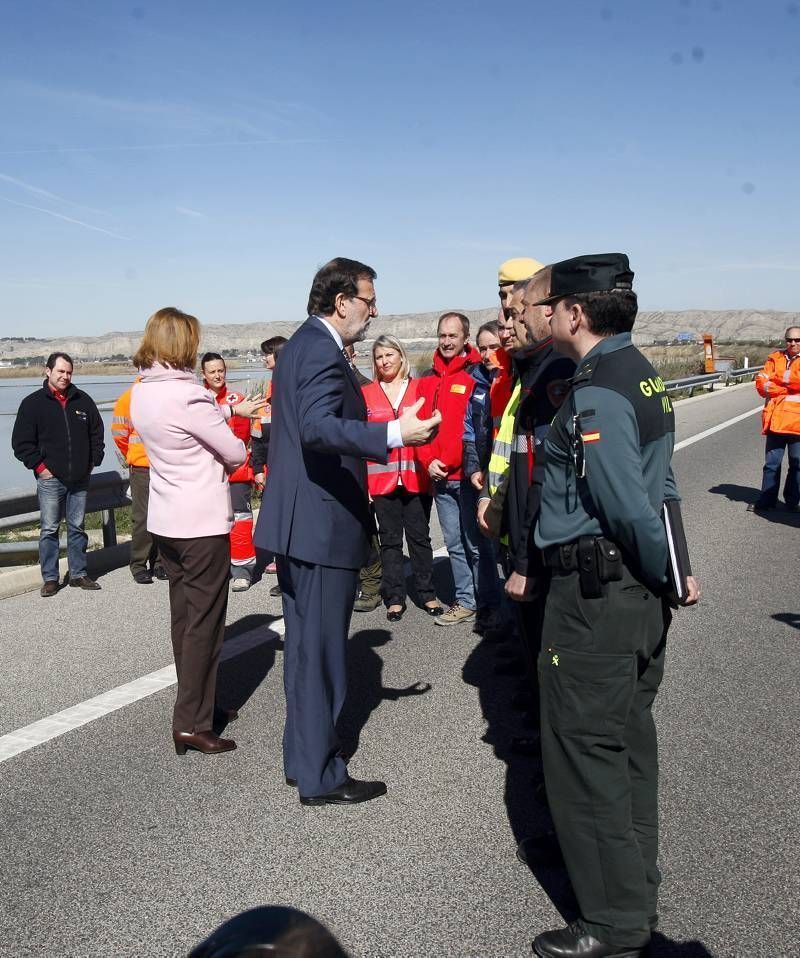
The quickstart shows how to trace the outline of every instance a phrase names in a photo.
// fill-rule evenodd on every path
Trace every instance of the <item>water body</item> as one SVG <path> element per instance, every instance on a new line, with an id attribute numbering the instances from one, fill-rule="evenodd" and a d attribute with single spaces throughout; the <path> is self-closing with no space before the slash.
<path id="1" fill-rule="evenodd" d="M 13 455 L 11 437 L 16 414 L 22 399 L 42 385 L 43 377 L 0 380 L 0 494 L 12 491 L 30 491 L 35 484 L 32 472 L 24 467 Z M 90 395 L 99 408 L 105 425 L 105 449 L 104 460 L 98 470 L 119 469 L 120 463 L 110 430 L 113 403 L 130 385 L 136 377 L 131 376 L 89 376 L 84 379 L 77 377 L 74 384 Z M 227 382 L 239 384 L 240 391 L 254 389 L 260 383 L 269 378 L 269 374 L 259 366 L 248 369 L 231 370 Z"/>

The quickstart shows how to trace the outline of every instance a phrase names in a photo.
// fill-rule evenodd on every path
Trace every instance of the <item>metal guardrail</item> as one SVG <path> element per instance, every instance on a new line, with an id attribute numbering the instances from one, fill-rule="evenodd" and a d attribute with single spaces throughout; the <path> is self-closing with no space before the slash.
<path id="1" fill-rule="evenodd" d="M 115 510 L 130 505 L 128 493 L 128 478 L 115 471 L 108 471 L 92 475 L 90 479 L 86 510 L 86 514 L 102 512 L 103 548 L 117 545 Z M 40 518 L 37 491 L 14 490 L 0 495 L 0 531 L 11 529 L 38 522 Z M 20 557 L 30 558 L 38 554 L 38 541 L 27 541 L 0 543 L 0 565 L 12 563 Z"/>
<path id="2" fill-rule="evenodd" d="M 705 388 L 712 392 L 715 385 L 729 385 L 733 382 L 739 381 L 756 374 L 763 369 L 763 365 L 739 369 L 732 369 L 717 373 L 707 374 L 666 381 L 664 385 L 667 392 L 683 391 L 688 390 L 691 398 L 696 388 Z"/>

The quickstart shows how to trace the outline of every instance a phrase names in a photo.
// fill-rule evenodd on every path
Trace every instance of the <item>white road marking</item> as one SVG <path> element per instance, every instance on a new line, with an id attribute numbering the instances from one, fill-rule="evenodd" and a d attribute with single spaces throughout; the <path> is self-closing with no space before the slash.
<path id="1" fill-rule="evenodd" d="M 673 451 L 677 451 L 702 440 L 763 410 L 763 404 L 695 435 L 676 443 Z"/>
<path id="2" fill-rule="evenodd" d="M 173 664 L 21 728 L 0 737 L 0 762 L 53 739 L 175 684 L 177 680 L 175 668 Z M 268 628 L 259 627 L 230 640 L 224 644 L 220 659 L 224 661 L 235 657 L 278 636 L 282 636 L 285 631 L 283 618 L 278 618 L 270 623 Z"/>
<path id="3" fill-rule="evenodd" d="M 177 680 L 173 664 L 86 701 L 0 737 L 0 762 L 57 737 L 175 684 Z M 268 625 L 266 639 L 262 628 L 255 629 L 225 643 L 221 656 L 222 661 L 238 656 L 275 636 L 282 636 L 286 632 L 283 618 L 277 618 Z M 764 406 L 759 406 L 675 444 L 675 452 L 700 441 L 761 411 Z M 446 547 L 434 550 L 434 557 L 439 558 L 447 555 Z"/>

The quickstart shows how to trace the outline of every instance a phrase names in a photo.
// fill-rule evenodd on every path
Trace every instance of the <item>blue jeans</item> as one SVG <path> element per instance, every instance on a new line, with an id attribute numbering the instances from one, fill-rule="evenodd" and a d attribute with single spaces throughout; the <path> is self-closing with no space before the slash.
<path id="1" fill-rule="evenodd" d="M 455 586 L 455 602 L 464 608 L 471 610 L 475 610 L 475 594 L 471 564 L 472 552 L 461 518 L 460 496 L 461 480 L 440 480 L 434 482 L 434 497 L 439 521 L 448 553 Z"/>
<path id="2" fill-rule="evenodd" d="M 793 507 L 800 503 L 800 436 L 791 434 L 768 433 L 766 438 L 765 459 L 761 491 L 757 505 L 764 507 L 772 507 L 776 505 L 779 493 L 781 468 L 784 450 L 788 448 L 788 468 L 783 493 L 786 504 Z"/>
<path id="3" fill-rule="evenodd" d="M 493 541 L 482 534 L 477 526 L 477 492 L 468 479 L 464 477 L 461 481 L 461 499 L 462 521 L 466 538 L 471 554 L 471 562 L 474 586 L 478 609 L 489 608 L 497 609 L 501 604 L 503 595 L 497 566 L 498 558 Z"/>
<path id="4" fill-rule="evenodd" d="M 86 576 L 86 547 L 89 539 L 83 527 L 89 479 L 66 483 L 55 477 L 48 479 L 37 478 L 37 488 L 40 511 L 40 526 L 39 557 L 43 581 L 59 581 L 59 526 L 62 516 L 66 518 L 67 528 L 67 553 L 70 579 Z"/>

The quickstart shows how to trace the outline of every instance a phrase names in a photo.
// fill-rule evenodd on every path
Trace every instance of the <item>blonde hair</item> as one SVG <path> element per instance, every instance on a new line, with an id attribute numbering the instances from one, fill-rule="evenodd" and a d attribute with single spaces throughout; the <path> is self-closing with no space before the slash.
<path id="1" fill-rule="evenodd" d="M 165 307 L 154 313 L 147 321 L 142 341 L 133 359 L 133 365 L 140 369 L 149 369 L 157 362 L 176 369 L 191 370 L 195 368 L 200 338 L 200 324 L 196 317 L 185 313 L 173 307 Z"/>
<path id="2" fill-rule="evenodd" d="M 405 348 L 396 337 L 389 335 L 379 335 L 375 340 L 372 347 L 372 356 L 373 378 L 377 380 L 380 378 L 375 360 L 375 355 L 378 349 L 392 349 L 398 352 L 401 358 L 401 364 L 399 374 L 401 379 L 410 378 L 410 363 Z"/>

